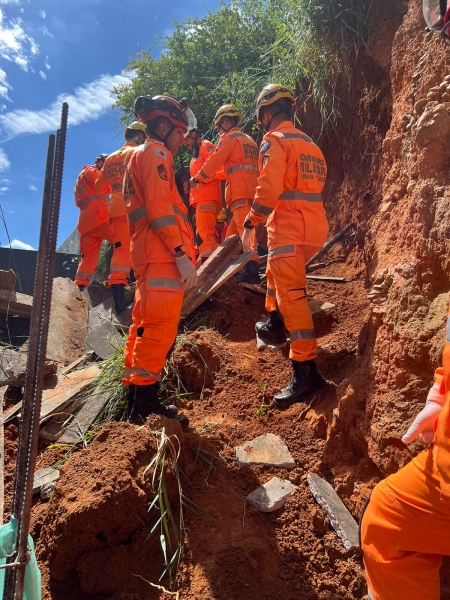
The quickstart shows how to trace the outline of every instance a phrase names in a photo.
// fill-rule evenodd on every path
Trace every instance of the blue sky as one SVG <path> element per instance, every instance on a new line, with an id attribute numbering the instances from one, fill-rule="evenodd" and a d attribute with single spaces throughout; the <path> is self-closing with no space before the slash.
<path id="1" fill-rule="evenodd" d="M 130 56 L 155 44 L 155 36 L 169 34 L 174 20 L 182 21 L 185 16 L 204 16 L 206 9 L 215 10 L 219 0 L 173 0 L 169 4 L 151 0 L 0 0 L 0 200 L 13 246 L 17 248 L 38 247 L 44 169 L 49 133 L 56 131 L 60 118 L 61 102 L 69 101 L 69 127 L 67 139 L 58 240 L 58 246 L 75 228 L 78 215 L 73 198 L 74 182 L 82 167 L 93 162 L 97 154 L 112 152 L 123 144 L 122 129 L 118 123 L 118 115 L 111 110 L 112 100 L 110 90 L 115 85 L 126 82 L 128 75 L 123 73 Z M 0 222 L 0 246 L 8 245 L 6 233 Z"/>

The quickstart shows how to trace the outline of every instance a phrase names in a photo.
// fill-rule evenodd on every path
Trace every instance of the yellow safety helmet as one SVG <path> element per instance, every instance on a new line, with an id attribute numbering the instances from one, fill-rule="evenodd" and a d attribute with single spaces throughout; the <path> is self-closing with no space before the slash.
<path id="1" fill-rule="evenodd" d="M 227 213 L 225 208 L 223 208 L 219 213 L 216 219 L 216 221 L 221 222 L 226 222 L 227 220 Z"/>
<path id="2" fill-rule="evenodd" d="M 125 128 L 124 132 L 124 136 L 128 135 L 127 134 L 127 131 L 132 130 L 138 130 L 142 131 L 146 136 L 147 134 L 146 129 L 146 125 L 143 123 L 139 121 L 134 121 Z"/>
<path id="3" fill-rule="evenodd" d="M 231 104 L 226 104 L 221 106 L 216 113 L 214 120 L 214 127 L 218 128 L 219 123 L 223 117 L 237 118 L 239 123 L 243 120 L 237 109 L 235 105 Z"/>
<path id="4" fill-rule="evenodd" d="M 268 106 L 274 103 L 283 98 L 288 98 L 294 106 L 295 101 L 294 97 L 291 91 L 282 85 L 278 84 L 267 84 L 263 89 L 259 95 L 257 99 L 256 106 L 256 111 L 257 123 L 261 124 L 260 112 L 262 107 Z"/>

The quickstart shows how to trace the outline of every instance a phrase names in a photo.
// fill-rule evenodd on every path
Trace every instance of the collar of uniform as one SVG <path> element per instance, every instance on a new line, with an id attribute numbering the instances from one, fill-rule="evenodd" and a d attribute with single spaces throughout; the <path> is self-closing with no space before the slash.
<path id="1" fill-rule="evenodd" d="M 229 130 L 220 136 L 220 137 L 224 137 L 224 136 L 232 133 L 237 131 L 241 131 L 239 127 L 235 126 L 236 127 L 233 127 Z"/>
<path id="2" fill-rule="evenodd" d="M 133 142 L 127 141 L 124 145 L 123 147 L 136 147 L 137 145 L 137 144 Z"/>
<path id="3" fill-rule="evenodd" d="M 286 129 L 296 129 L 294 125 L 291 121 L 285 120 L 278 125 L 274 131 L 278 131 Z"/>

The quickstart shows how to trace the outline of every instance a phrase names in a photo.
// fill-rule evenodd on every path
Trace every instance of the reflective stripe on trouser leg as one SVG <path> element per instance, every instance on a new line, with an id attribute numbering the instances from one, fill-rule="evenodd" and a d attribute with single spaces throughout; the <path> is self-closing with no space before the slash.
<path id="1" fill-rule="evenodd" d="M 108 282 L 110 286 L 114 284 L 122 284 L 127 285 L 129 276 L 131 269 L 130 246 L 130 241 L 127 216 L 111 217 L 111 232 L 113 240 L 114 251 L 111 259 L 110 276 Z"/>
<path id="2" fill-rule="evenodd" d="M 124 370 L 122 378 L 122 385 L 131 385 L 132 363 L 132 359 L 136 340 L 137 328 L 141 319 L 140 314 L 140 298 L 139 289 L 136 288 L 134 300 L 135 302 L 132 313 L 132 323 L 130 327 L 127 339 L 125 343 L 124 352 Z"/>
<path id="3" fill-rule="evenodd" d="M 183 286 L 180 282 L 179 275 L 175 262 L 171 263 L 159 263 L 149 264 L 139 272 L 138 283 L 140 297 L 139 316 L 139 323 L 137 317 L 136 338 L 134 346 L 130 379 L 131 383 L 138 385 L 147 385 L 159 380 L 166 361 L 166 357 L 176 337 L 178 327 L 183 296 Z"/>
<path id="4" fill-rule="evenodd" d="M 270 261 L 267 261 L 266 271 L 267 281 L 267 285 L 265 302 L 265 306 L 266 310 L 270 313 L 277 309 L 275 283 L 272 275 L 270 269 Z"/>
<path id="5" fill-rule="evenodd" d="M 104 224 L 82 235 L 80 239 L 80 249 L 82 258 L 78 266 L 77 273 L 75 280 L 75 284 L 80 285 L 88 285 L 96 269 L 98 262 L 98 256 L 103 239 L 110 240 L 110 230 L 108 222 Z"/>
<path id="6" fill-rule="evenodd" d="M 284 256 L 276 253 L 272 254 L 273 258 L 269 258 L 270 272 L 275 285 L 277 306 L 283 318 L 286 327 L 291 334 L 290 358 L 300 362 L 316 358 L 317 342 L 315 338 L 312 317 L 308 304 L 305 291 L 306 283 L 306 277 L 305 262 L 316 252 L 317 248 L 306 246 L 294 246 L 294 255 Z"/>
<path id="7" fill-rule="evenodd" d="M 231 206 L 232 211 L 233 219 L 235 223 L 239 237 L 242 241 L 242 237 L 244 229 L 243 225 L 246 217 L 251 207 L 251 200 L 247 200 L 247 203 L 244 205 L 240 205 L 233 209 L 233 203 Z M 257 255 L 250 260 L 257 262 L 259 265 L 259 256 Z M 256 251 L 257 250 L 256 235 L 255 240 L 252 248 Z"/>
<path id="8" fill-rule="evenodd" d="M 201 243 L 199 246 L 199 257 L 209 257 L 218 245 L 214 235 L 217 216 L 221 208 L 221 203 L 210 200 L 204 200 L 198 202 L 196 205 L 196 230 L 201 239 Z"/>
<path id="9" fill-rule="evenodd" d="M 437 470 L 434 458 L 436 448 L 431 447 L 423 451 L 404 467 L 375 486 L 361 523 L 361 536 L 363 556 L 367 579 L 367 584 L 374 600 L 397 600 L 403 598 L 413 600 L 440 600 L 440 584 L 439 571 L 443 555 L 450 555 L 450 496 L 442 492 L 443 482 L 442 477 Z"/>

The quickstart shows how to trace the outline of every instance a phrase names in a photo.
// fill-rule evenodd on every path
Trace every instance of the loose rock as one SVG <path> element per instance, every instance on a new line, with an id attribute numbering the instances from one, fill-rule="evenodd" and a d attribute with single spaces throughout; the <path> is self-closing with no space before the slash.
<path id="1" fill-rule="evenodd" d="M 262 512 L 272 512 L 282 507 L 285 503 L 287 499 L 297 487 L 287 480 L 283 480 L 277 477 L 275 477 L 258 488 L 246 497 L 247 502 Z"/>
<path id="2" fill-rule="evenodd" d="M 296 464 L 287 447 L 280 437 L 270 433 L 256 437 L 254 440 L 250 441 L 239 447 L 235 448 L 236 454 L 236 459 L 238 467 L 243 467 L 258 464 L 282 468 L 291 469 L 295 468 Z"/>

